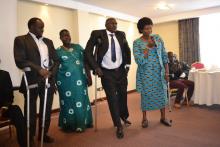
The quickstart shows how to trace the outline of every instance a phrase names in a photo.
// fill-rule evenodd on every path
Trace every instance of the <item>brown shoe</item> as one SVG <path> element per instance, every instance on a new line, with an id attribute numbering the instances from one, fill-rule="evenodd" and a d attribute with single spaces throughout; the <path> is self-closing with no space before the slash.
<path id="1" fill-rule="evenodd" d="M 175 108 L 180 109 L 181 107 L 182 106 L 178 103 L 175 103 L 174 106 Z"/>

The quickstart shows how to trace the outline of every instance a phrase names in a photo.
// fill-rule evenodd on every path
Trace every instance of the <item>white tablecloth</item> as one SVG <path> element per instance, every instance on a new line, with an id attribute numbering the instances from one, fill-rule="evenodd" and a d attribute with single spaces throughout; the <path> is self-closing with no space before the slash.
<path id="1" fill-rule="evenodd" d="M 195 88 L 194 93 L 192 99 L 193 100 L 195 104 L 204 104 L 209 105 L 216 104 L 220 104 L 220 71 L 213 72 L 205 71 L 193 71 L 195 72 L 190 71 L 189 76 L 189 80 L 191 80 L 195 82 Z"/>

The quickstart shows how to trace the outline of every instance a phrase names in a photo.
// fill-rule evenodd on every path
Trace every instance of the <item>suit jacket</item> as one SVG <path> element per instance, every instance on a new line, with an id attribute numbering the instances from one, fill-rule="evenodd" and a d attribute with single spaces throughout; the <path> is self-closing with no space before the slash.
<path id="1" fill-rule="evenodd" d="M 85 50 L 85 56 L 86 60 L 89 64 L 94 71 L 97 67 L 101 67 L 101 65 L 103 58 L 107 51 L 109 46 L 109 43 L 107 34 L 106 30 L 95 30 L 93 31 L 92 31 L 91 35 L 87 43 Z M 125 35 L 125 33 L 120 31 L 116 31 L 115 34 L 121 48 L 122 56 L 122 65 L 131 64 L 131 54 L 130 49 L 127 42 Z M 97 56 L 97 61 L 96 63 L 95 57 L 93 53 L 94 49 L 95 45 L 96 46 Z"/>
<path id="2" fill-rule="evenodd" d="M 41 68 L 42 70 L 41 63 L 41 59 L 39 50 L 37 45 L 31 35 L 28 33 L 27 35 L 19 36 L 15 38 L 14 43 L 14 54 L 15 62 L 18 68 L 22 69 L 26 67 L 30 67 L 31 69 L 31 71 L 27 73 L 28 84 L 35 84 L 43 80 L 42 76 L 40 76 L 39 71 Z M 44 43 L 48 46 L 49 62 L 50 66 L 53 61 L 53 65 L 51 69 L 49 70 L 52 72 L 52 76 L 50 78 L 50 84 L 55 91 L 55 82 L 54 78 L 56 74 L 59 64 L 59 60 L 57 55 L 56 54 L 55 49 L 53 43 L 50 39 L 44 38 L 43 39 Z M 20 88 L 20 92 L 23 92 L 23 94 L 26 90 L 24 79 L 22 77 L 22 80 Z"/>
<path id="3" fill-rule="evenodd" d="M 1 70 L 0 71 L 0 109 L 3 106 L 7 106 L 11 104 L 12 104 L 14 96 L 13 93 L 13 89 L 12 82 L 10 76 L 10 75 L 7 71 Z"/>
<path id="4" fill-rule="evenodd" d="M 170 62 L 169 64 L 169 68 L 170 80 L 177 80 L 182 78 L 180 77 L 182 73 L 185 73 L 186 77 L 183 79 L 188 79 L 189 69 L 190 71 L 190 66 L 185 62 L 180 62 L 177 60 L 173 62 Z"/>

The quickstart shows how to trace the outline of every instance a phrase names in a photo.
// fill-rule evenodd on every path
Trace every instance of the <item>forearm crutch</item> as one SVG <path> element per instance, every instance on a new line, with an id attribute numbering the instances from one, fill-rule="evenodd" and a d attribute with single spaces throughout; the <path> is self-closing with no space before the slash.
<path id="1" fill-rule="evenodd" d="M 48 82 L 48 76 L 46 79 L 45 86 L 44 101 L 43 112 L 42 121 L 41 136 L 41 147 L 43 147 L 43 141 L 44 135 L 45 121 L 46 110 L 47 96 L 49 86 L 50 86 Z"/>
<path id="2" fill-rule="evenodd" d="M 45 125 L 45 121 L 46 109 L 47 97 L 48 89 L 50 86 L 49 82 L 49 78 L 48 75 L 45 81 L 45 87 L 44 100 L 43 113 L 42 117 L 42 121 L 41 136 L 41 147 L 43 147 L 44 132 Z M 45 69 L 49 70 L 52 66 L 51 64 L 51 67 L 50 67 L 46 65 L 47 63 L 47 61 L 44 61 L 44 65 Z M 49 65 L 49 62 L 48 63 Z"/>
<path id="3" fill-rule="evenodd" d="M 26 73 L 27 72 L 31 71 L 32 70 L 28 67 L 27 67 L 23 69 L 23 75 L 25 83 L 27 95 L 26 98 L 27 103 L 26 101 L 27 106 L 26 111 L 27 111 L 26 113 L 27 121 L 26 119 L 27 123 L 26 121 L 27 129 L 27 147 L 30 147 L 30 89 L 34 87 L 32 86 L 31 88 L 31 84 L 29 87 L 27 78 Z"/>
<path id="4" fill-rule="evenodd" d="M 97 75 L 95 72 L 95 131 L 97 131 Z"/>

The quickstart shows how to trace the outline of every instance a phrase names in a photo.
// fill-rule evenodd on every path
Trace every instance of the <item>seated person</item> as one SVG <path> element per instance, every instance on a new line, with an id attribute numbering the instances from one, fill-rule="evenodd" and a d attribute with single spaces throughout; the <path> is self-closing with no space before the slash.
<path id="1" fill-rule="evenodd" d="M 17 139 L 20 146 L 21 147 L 25 147 L 26 145 L 26 138 L 25 123 L 23 115 L 21 109 L 16 105 L 12 105 L 14 96 L 13 95 L 13 89 L 11 80 L 10 76 L 8 72 L 3 70 L 0 70 L 0 121 L 5 119 L 9 118 L 14 126 L 15 126 L 17 134 Z"/>
<path id="2" fill-rule="evenodd" d="M 178 89 L 176 98 L 174 106 L 177 108 L 180 108 L 181 106 L 181 104 L 180 103 L 183 98 L 184 89 L 187 88 L 188 88 L 187 95 L 189 102 L 193 94 L 194 88 L 194 82 L 189 80 L 188 81 L 188 76 L 190 68 L 185 62 L 179 62 L 174 55 L 173 52 L 168 52 L 169 64 L 170 83 L 170 88 L 173 88 Z"/>

